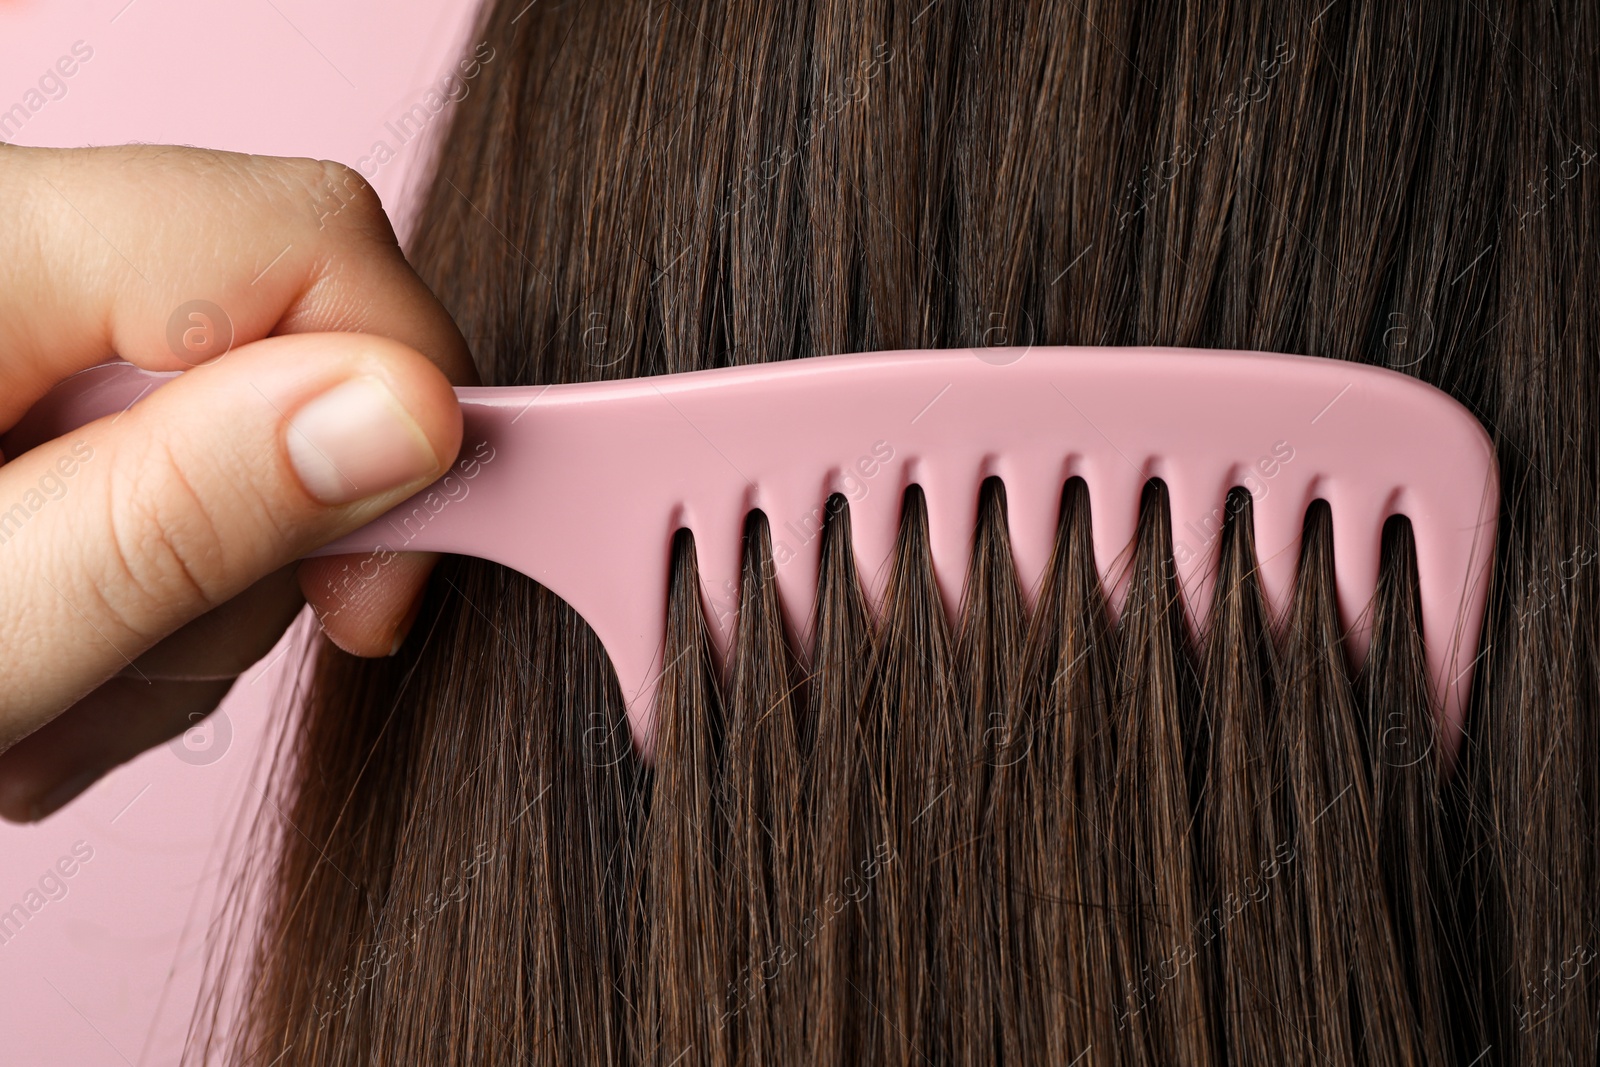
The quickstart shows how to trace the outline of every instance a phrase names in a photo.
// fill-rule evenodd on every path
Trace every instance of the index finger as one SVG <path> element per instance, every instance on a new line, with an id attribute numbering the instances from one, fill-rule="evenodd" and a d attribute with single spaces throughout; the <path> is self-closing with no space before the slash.
<path id="1" fill-rule="evenodd" d="M 407 263 L 376 194 L 357 172 L 340 164 L 162 146 L 60 150 L 11 147 L 0 153 L 0 201 L 20 205 L 19 224 L 0 287 L 0 427 L 9 426 L 56 382 L 75 371 L 117 357 L 153 370 L 181 370 L 223 355 L 229 348 L 274 334 L 353 330 L 397 339 L 428 356 L 457 385 L 476 381 L 466 343 L 448 314 Z"/>

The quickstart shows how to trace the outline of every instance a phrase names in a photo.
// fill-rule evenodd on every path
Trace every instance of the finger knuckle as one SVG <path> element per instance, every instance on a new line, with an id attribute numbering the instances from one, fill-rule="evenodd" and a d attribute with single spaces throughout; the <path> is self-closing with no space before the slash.
<path id="1" fill-rule="evenodd" d="M 365 234 L 387 242 L 394 237 L 380 198 L 374 188 L 358 170 L 337 161 L 315 161 L 315 174 L 307 176 L 313 184 L 319 203 L 318 215 L 321 225 L 336 224 L 346 229 Z"/>
<path id="2" fill-rule="evenodd" d="M 272 190 L 263 201 L 290 217 L 304 220 L 305 225 L 321 234 L 362 235 L 393 244 L 394 234 L 378 194 L 359 171 L 340 162 L 306 157 L 250 157 L 256 170 L 254 178 L 262 188 Z"/>
<path id="3" fill-rule="evenodd" d="M 121 625 L 144 636 L 173 615 L 196 615 L 223 603 L 227 569 L 223 540 L 213 505 L 198 493 L 169 449 L 154 445 L 155 453 L 134 464 L 120 465 L 108 480 L 109 541 L 114 572 L 102 590 L 102 599 Z"/>

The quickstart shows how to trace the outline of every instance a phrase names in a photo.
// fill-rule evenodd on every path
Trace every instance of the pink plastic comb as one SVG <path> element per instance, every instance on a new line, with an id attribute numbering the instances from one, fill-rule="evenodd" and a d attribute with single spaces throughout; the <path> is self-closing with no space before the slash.
<path id="1" fill-rule="evenodd" d="M 1227 491 L 1239 485 L 1251 491 L 1262 589 L 1275 615 L 1286 610 L 1306 509 L 1319 497 L 1331 505 L 1340 614 L 1351 656 L 1360 663 L 1370 636 L 1364 613 L 1376 587 L 1383 520 L 1403 513 L 1414 526 L 1427 660 L 1447 767 L 1457 746 L 1482 622 L 1498 512 L 1497 469 L 1490 441 L 1476 419 L 1444 393 L 1399 373 L 1344 361 L 1251 352 L 1144 348 L 1034 348 L 888 352 L 830 357 L 590 384 L 459 389 L 466 420 L 462 457 L 450 475 L 375 522 L 316 554 L 427 550 L 473 555 L 516 568 L 564 598 L 598 633 L 618 673 L 637 747 L 651 754 L 654 683 L 661 671 L 672 537 L 683 526 L 694 534 L 711 634 L 723 654 L 734 631 L 745 516 L 760 508 L 770 523 L 778 586 L 796 647 L 808 649 L 826 498 L 837 492 L 849 501 L 858 567 L 871 602 L 880 596 L 907 486 L 917 483 L 926 495 L 934 569 L 948 609 L 958 606 L 975 532 L 980 484 L 991 475 L 1004 481 L 1015 565 L 1030 599 L 1040 583 L 1055 538 L 1063 484 L 1080 475 L 1090 490 L 1096 560 L 1114 613 L 1125 593 L 1125 565 L 1146 480 L 1161 478 L 1169 494 L 1175 558 L 1190 623 L 1198 632 L 1209 610 Z M 113 363 L 72 377 L 33 409 L 5 441 L 8 454 L 125 407 L 164 376 Z"/>

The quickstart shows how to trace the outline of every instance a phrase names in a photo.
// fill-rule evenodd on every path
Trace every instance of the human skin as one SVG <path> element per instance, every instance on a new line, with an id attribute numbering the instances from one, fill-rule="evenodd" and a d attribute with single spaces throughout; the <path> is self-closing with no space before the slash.
<path id="1" fill-rule="evenodd" d="M 10 209 L 0 227 L 0 431 L 11 426 L 54 385 L 76 371 L 119 357 L 146 369 L 184 372 L 128 409 L 7 460 L 0 470 L 0 815 L 19 821 L 47 816 L 113 767 L 182 732 L 219 703 L 235 677 L 269 650 L 308 601 L 338 646 L 364 657 L 390 654 L 408 629 L 434 556 L 408 553 L 390 559 L 352 595 L 347 577 L 358 556 L 298 561 L 311 550 L 361 526 L 445 472 L 461 445 L 461 416 L 451 385 L 476 381 L 466 343 L 450 317 L 406 262 L 377 197 L 355 172 L 335 164 L 160 146 L 52 150 L 0 145 L 0 203 Z M 197 299 L 222 312 L 195 319 L 188 313 Z"/>

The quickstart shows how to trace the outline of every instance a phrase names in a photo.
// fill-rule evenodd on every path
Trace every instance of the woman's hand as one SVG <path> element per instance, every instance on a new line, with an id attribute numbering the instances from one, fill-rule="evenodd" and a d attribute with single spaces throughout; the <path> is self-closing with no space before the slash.
<path id="1" fill-rule="evenodd" d="M 357 173 L 333 164 L 158 146 L 61 150 L 0 148 L 0 422 L 3 430 L 68 374 L 118 357 L 148 369 L 186 372 L 129 409 L 8 460 L 0 470 L 0 812 L 15 820 L 47 815 L 119 763 L 184 731 L 218 704 L 236 676 L 268 651 L 307 600 L 334 641 L 357 655 L 388 655 L 408 627 L 433 557 L 397 555 L 368 581 L 349 583 L 351 556 L 294 562 L 309 551 L 361 526 L 445 472 L 459 449 L 462 419 L 450 384 L 474 381 L 467 345 L 446 312 L 406 263 L 377 197 Z"/>

